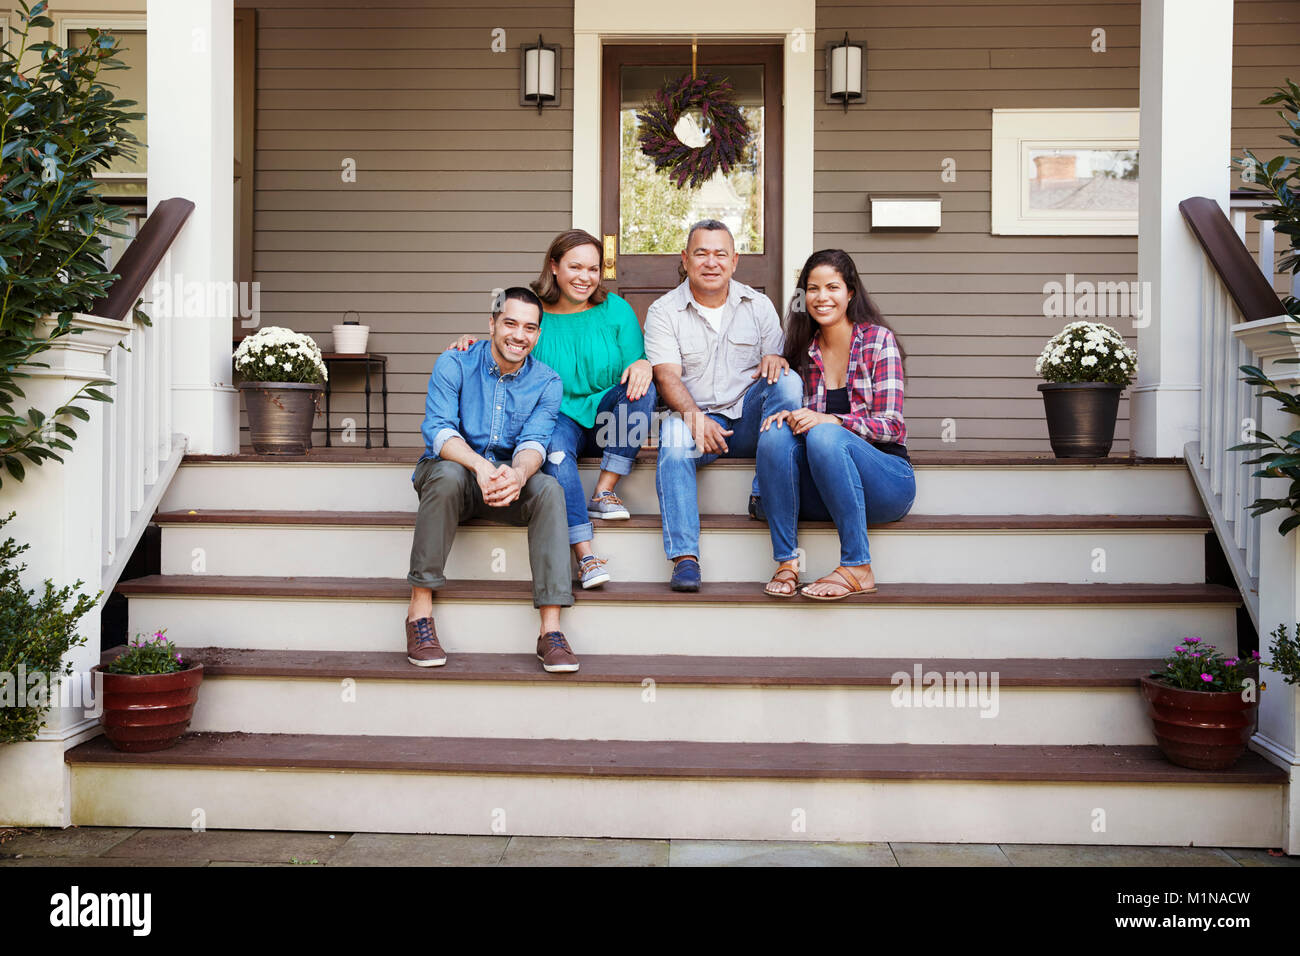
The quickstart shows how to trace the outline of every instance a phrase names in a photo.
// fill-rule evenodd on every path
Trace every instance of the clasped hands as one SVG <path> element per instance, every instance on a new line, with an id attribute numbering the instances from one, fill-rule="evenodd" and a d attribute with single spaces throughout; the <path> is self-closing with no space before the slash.
<path id="1" fill-rule="evenodd" d="M 765 432 L 771 425 L 779 428 L 783 427 L 783 423 L 788 421 L 792 432 L 796 435 L 804 434 L 816 425 L 825 423 L 842 424 L 841 419 L 835 415 L 824 413 L 820 413 L 808 408 L 801 408 L 793 410 L 784 410 L 769 416 L 763 423 L 760 430 Z"/>
<path id="2" fill-rule="evenodd" d="M 518 498 L 527 480 L 521 469 L 508 464 L 500 464 L 493 468 L 492 463 L 485 461 L 474 470 L 485 502 L 488 506 L 501 507 L 509 505 Z"/>

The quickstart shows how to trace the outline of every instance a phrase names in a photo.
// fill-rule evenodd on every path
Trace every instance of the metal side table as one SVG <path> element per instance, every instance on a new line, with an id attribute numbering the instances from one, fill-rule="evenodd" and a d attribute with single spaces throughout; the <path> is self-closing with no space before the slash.
<path id="1" fill-rule="evenodd" d="M 333 429 L 331 425 L 331 393 L 334 376 L 334 366 L 338 364 L 359 363 L 364 364 L 365 376 L 366 448 L 371 449 L 371 414 L 372 370 L 377 365 L 381 371 L 381 385 L 383 428 L 383 448 L 389 448 L 387 412 L 387 356 L 371 352 L 351 353 L 323 352 L 322 357 L 328 373 L 325 385 L 325 410 L 326 414 L 325 443 L 326 447 L 331 447 L 331 437 Z"/>

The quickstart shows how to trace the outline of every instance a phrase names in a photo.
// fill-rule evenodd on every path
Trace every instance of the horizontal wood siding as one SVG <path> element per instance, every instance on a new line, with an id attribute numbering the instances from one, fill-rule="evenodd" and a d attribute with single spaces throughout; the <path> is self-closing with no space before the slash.
<path id="1" fill-rule="evenodd" d="M 1043 317 L 1044 284 L 1073 273 L 1078 281 L 1132 281 L 1137 279 L 1136 237 L 1004 237 L 990 235 L 991 110 L 995 108 L 1137 107 L 1139 98 L 1140 2 L 893 0 L 818 0 L 817 49 L 848 35 L 867 46 L 867 104 L 843 108 L 823 103 L 823 71 L 818 70 L 815 128 L 815 247 L 841 247 L 853 254 L 871 293 L 895 327 L 909 355 L 907 413 L 910 443 L 915 449 L 1045 451 L 1047 435 L 1033 363 L 1043 344 L 1069 320 Z M 1278 120 L 1268 109 L 1254 105 L 1289 72 L 1300 79 L 1300 3 L 1236 0 L 1234 42 L 1233 149 L 1259 146 L 1274 155 Z M 867 194 L 893 191 L 939 192 L 943 197 L 943 225 L 939 234 L 870 234 Z M 1121 406 L 1114 453 L 1129 451 L 1128 399 Z M 957 181 L 943 183 L 939 173 L 946 158 L 956 160 Z M 1106 53 L 1092 53 L 1092 30 L 1106 30 Z M 1102 320 L 1114 325 L 1136 344 L 1130 319 Z"/>
<path id="2" fill-rule="evenodd" d="M 356 310 L 371 328 L 371 350 L 389 355 L 389 426 L 392 445 L 418 445 L 429 372 L 436 357 L 459 333 L 485 330 L 493 289 L 533 280 L 550 239 L 571 224 L 573 9 L 566 0 L 494 0 L 485 6 L 443 0 L 387 0 L 366 6 L 340 0 L 261 0 L 237 5 L 259 7 L 255 275 L 262 288 L 262 325 L 282 325 L 313 335 L 325 349 L 345 310 Z M 563 47 L 561 106 L 538 112 L 518 105 L 519 46 L 539 35 Z M 357 367 L 339 367 L 334 382 L 333 424 L 352 418 L 364 443 L 363 376 Z M 493 29 L 506 30 L 506 53 L 492 53 Z M 343 159 L 356 161 L 356 182 L 342 181 Z"/>

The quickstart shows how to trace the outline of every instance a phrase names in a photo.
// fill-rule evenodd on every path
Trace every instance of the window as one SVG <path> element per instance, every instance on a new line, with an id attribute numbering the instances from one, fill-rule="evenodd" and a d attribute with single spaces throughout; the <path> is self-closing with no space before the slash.
<path id="1" fill-rule="evenodd" d="M 1138 111 L 1135 107 L 1110 109 L 1041 109 L 993 110 L 992 123 L 991 198 L 992 233 L 996 235 L 1136 235 L 1138 210 Z"/>
<path id="2" fill-rule="evenodd" d="M 101 73 L 104 82 L 110 85 L 116 98 L 134 100 L 137 105 L 129 109 L 134 112 L 147 113 L 147 48 L 144 16 L 92 20 L 65 18 L 59 23 L 60 39 L 65 47 L 85 47 L 90 41 L 88 30 L 92 29 L 111 34 L 119 39 L 118 59 L 127 65 L 127 69 Z M 138 197 L 143 200 L 147 190 L 146 118 L 129 122 L 128 127 L 140 141 L 134 161 L 123 157 L 116 159 L 108 170 L 97 170 L 95 178 L 103 182 L 102 193 L 115 198 Z"/>

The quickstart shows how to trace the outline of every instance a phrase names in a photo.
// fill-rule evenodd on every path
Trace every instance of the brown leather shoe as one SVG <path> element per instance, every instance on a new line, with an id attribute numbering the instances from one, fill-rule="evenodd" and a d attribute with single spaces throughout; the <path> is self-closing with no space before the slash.
<path id="1" fill-rule="evenodd" d="M 542 661 L 545 672 L 576 672 L 579 668 L 579 662 L 569 646 L 564 634 L 558 631 L 551 631 L 539 637 L 537 648 L 537 656 Z"/>
<path id="2" fill-rule="evenodd" d="M 406 629 L 408 661 L 416 666 L 427 667 L 445 665 L 447 658 L 439 643 L 432 616 L 406 622 Z"/>

